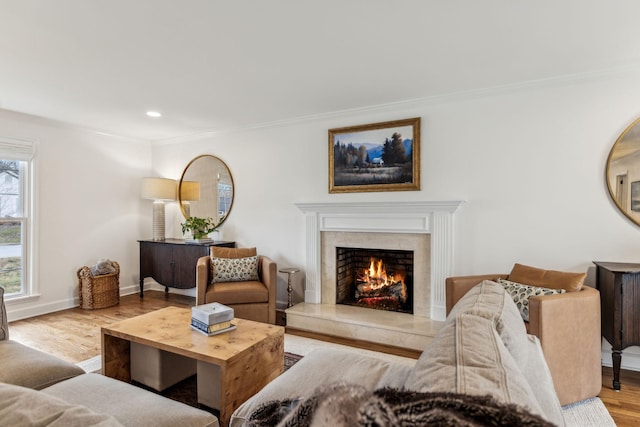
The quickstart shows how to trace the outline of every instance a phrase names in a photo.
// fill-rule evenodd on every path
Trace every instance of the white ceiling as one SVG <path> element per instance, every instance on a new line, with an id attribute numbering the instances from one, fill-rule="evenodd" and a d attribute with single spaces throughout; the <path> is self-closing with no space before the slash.
<path id="1" fill-rule="evenodd" d="M 0 0 L 0 108 L 36 115 L 110 133 L 153 140 L 235 129 L 371 106 L 639 64 L 640 60 L 640 2 L 636 0 L 306 0 Z M 151 108 L 164 113 L 162 119 L 149 119 L 144 113 Z"/>

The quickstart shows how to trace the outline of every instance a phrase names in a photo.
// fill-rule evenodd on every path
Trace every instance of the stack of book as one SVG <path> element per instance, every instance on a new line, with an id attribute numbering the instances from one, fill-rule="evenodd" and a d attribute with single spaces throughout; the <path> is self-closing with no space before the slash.
<path id="1" fill-rule="evenodd" d="M 233 308 L 232 308 L 216 302 L 192 307 L 191 327 L 200 332 L 210 336 L 220 334 L 235 329 L 235 325 L 231 322 L 234 317 L 234 312 Z"/>

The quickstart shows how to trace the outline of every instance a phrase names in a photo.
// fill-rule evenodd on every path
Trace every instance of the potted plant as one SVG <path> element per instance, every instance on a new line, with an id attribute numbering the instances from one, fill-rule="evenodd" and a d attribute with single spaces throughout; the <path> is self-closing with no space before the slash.
<path id="1" fill-rule="evenodd" d="M 216 230 L 218 226 L 214 221 L 213 218 L 209 218 L 189 217 L 185 222 L 181 223 L 182 231 L 184 233 L 190 231 L 194 240 L 201 240 L 207 237 L 208 234 Z"/>

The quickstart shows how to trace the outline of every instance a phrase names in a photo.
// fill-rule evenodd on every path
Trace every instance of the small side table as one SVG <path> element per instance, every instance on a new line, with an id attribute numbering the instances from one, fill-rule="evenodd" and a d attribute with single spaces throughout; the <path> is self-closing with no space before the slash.
<path id="1" fill-rule="evenodd" d="M 279 272 L 284 273 L 288 275 L 287 284 L 288 299 L 287 308 L 291 307 L 293 306 L 292 301 L 292 286 L 291 279 L 292 275 L 300 271 L 300 269 L 296 268 L 283 268 L 279 270 Z"/>
<path id="2" fill-rule="evenodd" d="M 601 309 L 601 326 L 602 334 L 612 347 L 613 381 L 613 387 L 616 392 L 621 389 L 620 374 L 622 351 L 629 346 L 640 345 L 640 327 L 639 323 L 640 301 L 640 264 L 636 263 L 601 262 L 594 261 L 596 268 L 596 288 L 600 291 Z"/>

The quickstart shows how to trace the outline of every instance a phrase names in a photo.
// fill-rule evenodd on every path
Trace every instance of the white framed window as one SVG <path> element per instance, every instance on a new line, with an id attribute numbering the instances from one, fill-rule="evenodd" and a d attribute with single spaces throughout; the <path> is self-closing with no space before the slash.
<path id="1" fill-rule="evenodd" d="M 29 296 L 34 293 L 34 289 L 30 274 L 32 265 L 31 253 L 33 234 L 32 193 L 33 158 L 35 151 L 35 143 L 31 141 L 0 137 L 0 287 L 5 288 L 5 296 L 7 300 Z"/>

